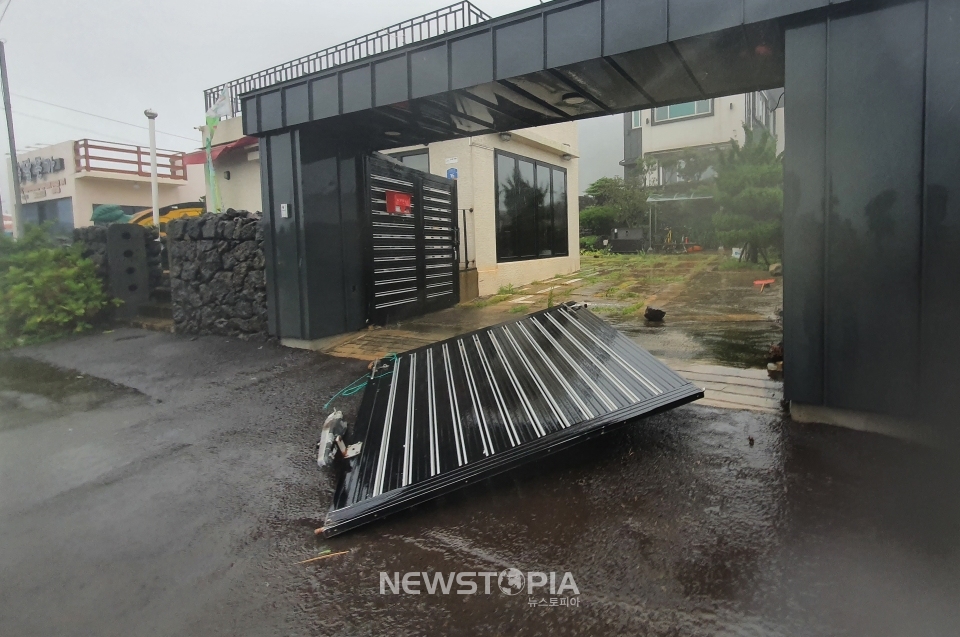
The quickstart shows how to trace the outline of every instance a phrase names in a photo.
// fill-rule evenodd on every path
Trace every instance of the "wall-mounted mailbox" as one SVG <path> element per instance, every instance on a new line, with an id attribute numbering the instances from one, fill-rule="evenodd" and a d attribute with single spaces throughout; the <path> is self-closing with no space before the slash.
<path id="1" fill-rule="evenodd" d="M 398 214 L 407 215 L 411 214 L 411 194 L 394 191 L 386 191 L 385 195 L 386 201 L 386 211 L 390 214 Z"/>

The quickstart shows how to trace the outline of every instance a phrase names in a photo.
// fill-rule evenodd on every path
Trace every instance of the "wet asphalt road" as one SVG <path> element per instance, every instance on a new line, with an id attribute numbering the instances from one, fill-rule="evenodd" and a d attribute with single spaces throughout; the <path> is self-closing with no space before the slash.
<path id="1" fill-rule="evenodd" d="M 122 330 L 33 348 L 0 360 L 0 629 L 3 635 L 546 635 L 960 635 L 960 471 L 954 457 L 870 434 L 783 422 L 780 418 L 690 406 L 636 424 L 541 463 L 489 481 L 344 536 L 318 541 L 312 534 L 329 502 L 333 480 L 318 471 L 312 455 L 326 399 L 365 371 L 365 364 L 264 345 Z M 483 595 L 380 595 L 379 571 L 499 571 L 512 567 L 525 571 L 571 571 L 580 590 L 580 607 L 529 608 L 527 596 Z M 326 549 L 351 553 L 306 566 L 293 565 Z M 335 403 L 350 414 L 360 396 Z"/>

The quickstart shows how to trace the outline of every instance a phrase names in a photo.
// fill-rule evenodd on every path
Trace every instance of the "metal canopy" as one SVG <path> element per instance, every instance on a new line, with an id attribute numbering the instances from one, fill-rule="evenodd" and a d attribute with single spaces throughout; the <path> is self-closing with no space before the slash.
<path id="1" fill-rule="evenodd" d="M 324 535 L 332 536 L 541 457 L 636 418 L 664 411 L 703 397 L 703 390 L 689 383 L 581 305 L 570 303 L 405 353 L 375 366 L 364 396 L 350 442 L 362 444 L 359 455 L 348 459 L 325 522 Z"/>
<path id="2" fill-rule="evenodd" d="M 261 135 L 305 124 L 332 138 L 348 134 L 352 142 L 381 149 L 534 126 L 784 86 L 784 23 L 801 13 L 837 4 L 841 0 L 559 0 L 458 29 L 426 40 L 246 93 L 241 98 L 246 134 Z"/>

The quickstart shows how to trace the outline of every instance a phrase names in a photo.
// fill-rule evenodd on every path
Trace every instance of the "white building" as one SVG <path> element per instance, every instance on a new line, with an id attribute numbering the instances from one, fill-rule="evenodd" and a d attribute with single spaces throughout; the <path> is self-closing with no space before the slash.
<path id="1" fill-rule="evenodd" d="M 489 134 L 440 142 L 426 146 L 390 150 L 388 154 L 411 167 L 440 176 L 457 176 L 461 231 L 461 268 L 472 271 L 480 295 L 495 294 L 500 287 L 511 285 L 517 286 L 578 270 L 580 266 L 579 248 L 578 161 L 577 123 L 570 122 L 500 134 Z M 262 209 L 259 153 L 256 138 L 243 136 L 240 116 L 219 122 L 213 141 L 218 184 L 223 208 L 258 210 Z M 512 210 L 502 193 L 508 180 L 514 176 L 506 172 L 518 171 L 522 180 L 543 193 L 541 202 L 532 202 L 528 212 Z"/>
<path id="2" fill-rule="evenodd" d="M 22 204 L 22 217 L 19 221 L 25 224 L 53 223 L 53 231 L 58 235 L 69 236 L 74 228 L 92 225 L 93 210 L 100 205 L 118 205 L 130 213 L 152 207 L 150 148 L 86 139 L 63 142 L 18 155 L 19 184 L 10 183 L 10 192 L 20 188 Z M 183 152 L 158 150 L 159 206 L 199 200 L 204 194 L 202 167 L 186 167 Z M 12 183 L 12 169 L 7 159 L 7 173 Z M 21 226 L 14 220 L 14 229 Z"/>
<path id="3" fill-rule="evenodd" d="M 694 151 L 715 152 L 729 147 L 731 140 L 744 141 L 744 126 L 766 128 L 777 140 L 777 152 L 782 152 L 784 145 L 784 122 L 783 89 L 750 93 L 636 111 L 624 115 L 624 179 L 638 179 L 637 161 L 641 158 L 654 161 L 654 169 L 647 177 L 649 185 L 666 185 L 683 179 L 678 173 L 678 162 Z M 708 170 L 701 178 L 709 178 L 713 170 Z"/>

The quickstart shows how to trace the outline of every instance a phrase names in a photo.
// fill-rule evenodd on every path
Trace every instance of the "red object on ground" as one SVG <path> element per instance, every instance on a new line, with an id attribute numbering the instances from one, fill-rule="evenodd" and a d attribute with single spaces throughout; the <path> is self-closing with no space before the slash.
<path id="1" fill-rule="evenodd" d="M 398 214 L 407 215 L 411 214 L 411 194 L 394 191 L 386 191 L 385 195 L 386 203 L 386 212 L 389 214 Z"/>
<path id="2" fill-rule="evenodd" d="M 775 283 L 776 279 L 769 279 L 765 280 L 760 280 L 754 281 L 754 285 L 760 285 L 760 292 L 763 292 L 766 286 Z"/>

